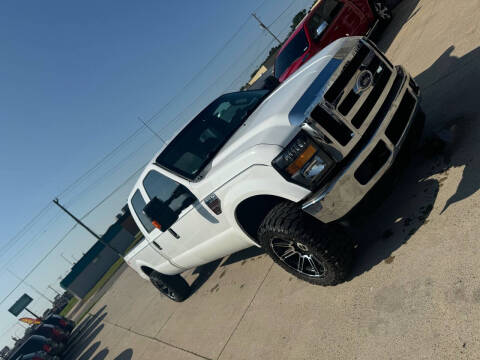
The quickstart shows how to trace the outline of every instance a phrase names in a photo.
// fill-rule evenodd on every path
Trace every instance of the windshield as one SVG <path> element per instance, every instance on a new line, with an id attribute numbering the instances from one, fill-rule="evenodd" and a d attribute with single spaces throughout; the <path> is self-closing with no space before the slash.
<path id="1" fill-rule="evenodd" d="M 309 46 L 305 32 L 303 28 L 299 32 L 288 44 L 280 53 L 277 58 L 275 64 L 275 75 L 278 79 L 284 73 L 293 62 L 301 56 L 307 51 Z"/>
<path id="2" fill-rule="evenodd" d="M 211 103 L 184 128 L 156 159 L 156 163 L 189 180 L 194 180 L 215 155 L 259 104 L 269 92 L 268 90 L 256 90 L 239 92 L 222 95 Z"/>

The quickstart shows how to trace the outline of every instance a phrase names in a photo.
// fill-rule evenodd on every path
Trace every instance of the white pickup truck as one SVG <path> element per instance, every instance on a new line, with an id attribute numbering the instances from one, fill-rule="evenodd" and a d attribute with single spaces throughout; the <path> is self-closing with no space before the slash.
<path id="1" fill-rule="evenodd" d="M 425 118 L 419 106 L 419 87 L 401 66 L 393 66 L 371 42 L 358 36 L 337 40 L 314 56 L 293 75 L 274 90 L 245 91 L 222 95 L 210 104 L 178 133 L 153 159 L 143 172 L 128 198 L 128 204 L 135 221 L 146 238 L 126 255 L 126 262 L 145 279 L 149 279 L 163 294 L 176 301 L 183 301 L 190 293 L 189 285 L 179 274 L 188 269 L 207 263 L 251 246 L 260 246 L 282 268 L 301 279 L 317 285 L 334 285 L 346 279 L 352 260 L 353 242 L 342 225 L 375 191 L 381 180 L 396 177 L 397 163 L 405 163 L 421 135 Z"/>

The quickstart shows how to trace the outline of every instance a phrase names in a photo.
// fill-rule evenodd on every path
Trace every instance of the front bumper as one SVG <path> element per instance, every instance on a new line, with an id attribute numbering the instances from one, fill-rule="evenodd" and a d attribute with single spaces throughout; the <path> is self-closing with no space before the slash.
<path id="1" fill-rule="evenodd" d="M 351 211 L 369 192 L 394 164 L 401 149 L 412 131 L 413 124 L 421 112 L 419 104 L 420 99 L 418 88 L 409 74 L 400 67 L 396 67 L 399 74 L 403 74 L 392 104 L 379 123 L 371 137 L 366 134 L 367 140 L 357 152 L 353 158 L 329 183 L 305 200 L 302 205 L 302 209 L 322 222 L 327 223 L 341 219 Z"/>

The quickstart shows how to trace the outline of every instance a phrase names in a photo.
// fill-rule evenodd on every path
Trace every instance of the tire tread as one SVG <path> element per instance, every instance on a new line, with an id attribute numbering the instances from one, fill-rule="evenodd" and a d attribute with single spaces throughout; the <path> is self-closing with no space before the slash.
<path id="1" fill-rule="evenodd" d="M 324 286 L 335 285 L 344 281 L 349 271 L 353 255 L 353 246 L 350 239 L 340 226 L 326 226 L 302 211 L 296 204 L 288 202 L 283 202 L 274 207 L 267 215 L 261 225 L 258 231 L 258 238 L 268 254 L 270 255 L 273 261 L 292 274 L 310 283 Z M 270 247 L 269 242 L 271 238 L 276 234 L 282 234 L 298 240 L 309 247 L 313 253 L 322 254 L 323 259 L 328 263 L 332 265 L 334 269 L 328 278 L 314 278 L 299 274 L 284 264 L 273 252 Z"/>

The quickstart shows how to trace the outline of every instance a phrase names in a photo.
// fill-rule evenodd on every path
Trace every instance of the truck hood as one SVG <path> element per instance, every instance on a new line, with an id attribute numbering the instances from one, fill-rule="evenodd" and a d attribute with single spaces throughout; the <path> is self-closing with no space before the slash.
<path id="1" fill-rule="evenodd" d="M 212 161 L 208 176 L 213 175 L 216 169 L 224 167 L 235 162 L 239 155 L 258 145 L 275 145 L 282 148 L 288 144 L 300 130 L 300 126 L 304 119 L 297 119 L 293 120 L 293 110 L 308 107 L 313 97 L 321 92 L 331 75 L 325 76 L 326 71 L 331 64 L 333 58 L 339 64 L 359 39 L 351 37 L 339 39 L 323 49 L 313 57 L 266 98 L 229 140 Z M 257 164 L 269 165 L 273 159 L 255 159 Z"/>

